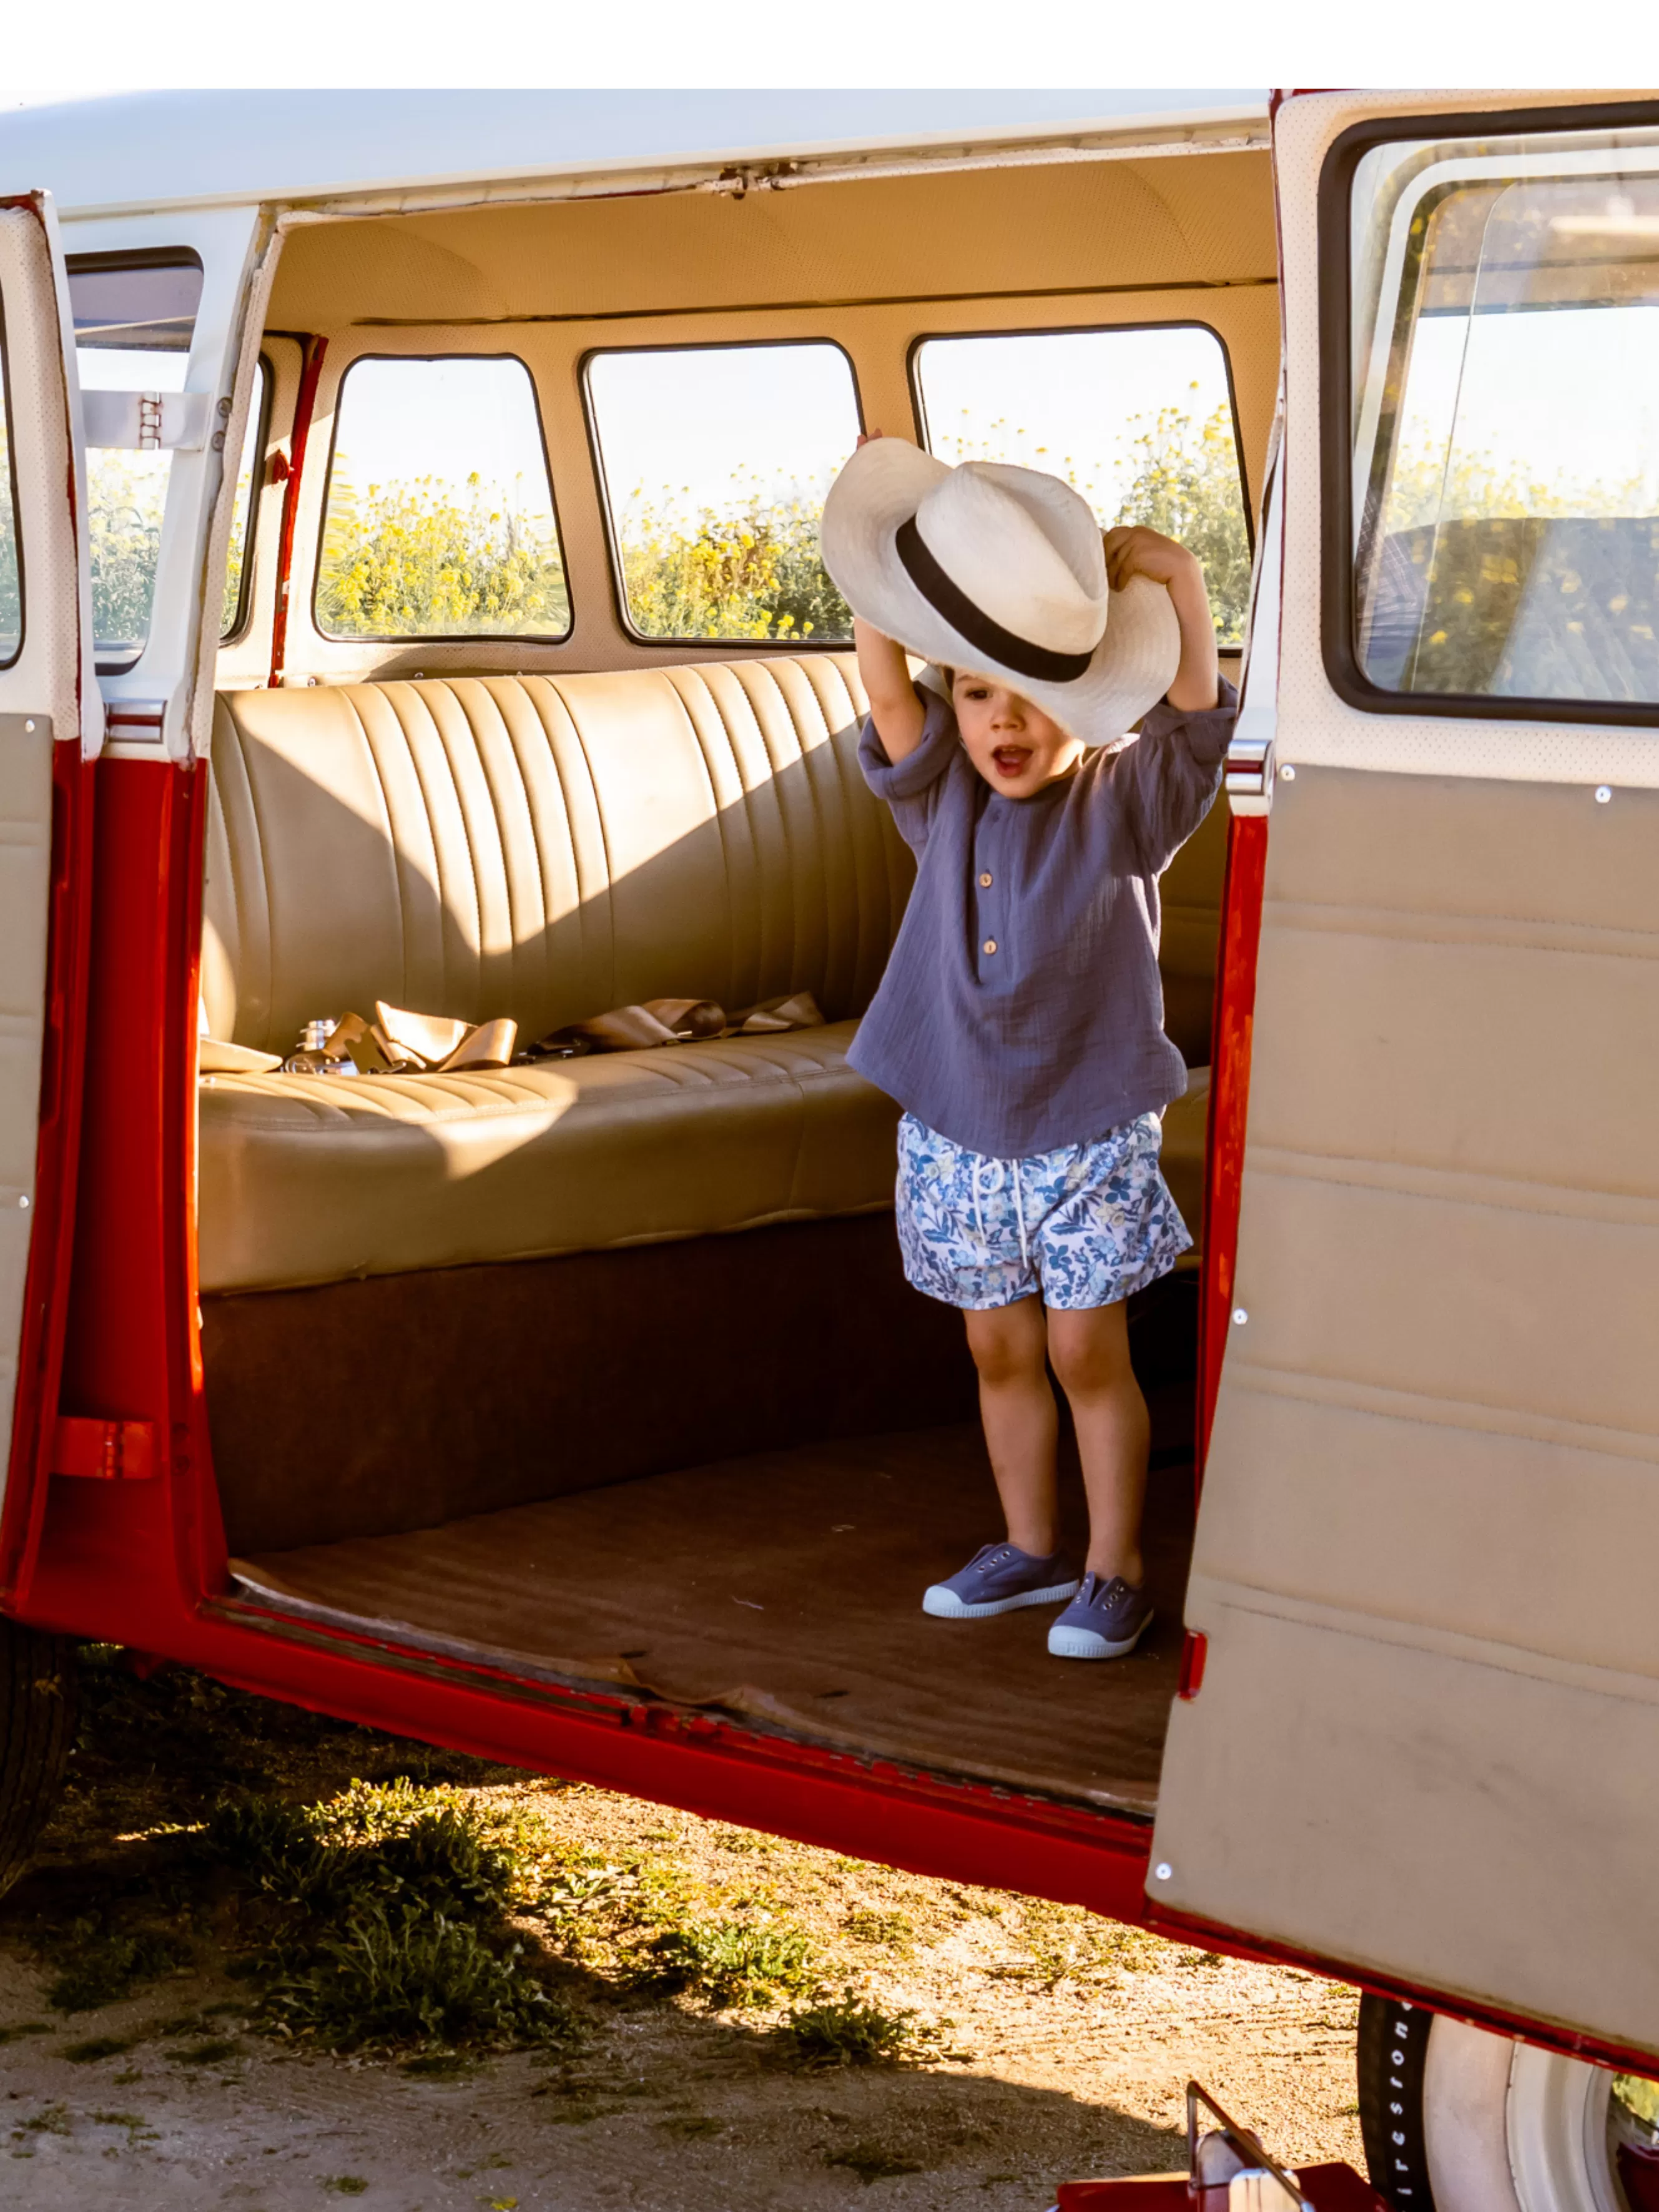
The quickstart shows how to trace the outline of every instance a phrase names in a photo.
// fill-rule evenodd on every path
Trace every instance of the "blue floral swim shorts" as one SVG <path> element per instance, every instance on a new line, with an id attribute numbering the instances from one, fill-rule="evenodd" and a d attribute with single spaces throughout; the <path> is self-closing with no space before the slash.
<path id="1" fill-rule="evenodd" d="M 896 1219 L 904 1269 L 911 1285 L 941 1302 L 968 1310 L 994 1310 L 1037 1294 L 1051 1310 L 1088 1310 L 1116 1303 L 1169 1272 L 1193 1242 L 1160 1170 L 1161 1119 L 1149 1112 L 1097 1139 L 1018 1159 L 996 1159 L 957 1145 L 907 1113 L 899 1122 Z"/>

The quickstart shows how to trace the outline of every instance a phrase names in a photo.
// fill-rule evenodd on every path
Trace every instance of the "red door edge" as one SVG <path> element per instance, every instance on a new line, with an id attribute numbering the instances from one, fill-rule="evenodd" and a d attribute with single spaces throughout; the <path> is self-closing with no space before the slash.
<path id="1" fill-rule="evenodd" d="M 10 1444 L 9 1473 L 0 1522 L 0 1605 L 11 1611 L 26 1604 L 40 1542 L 56 1431 L 76 1216 L 79 1144 L 84 1086 L 96 763 L 83 759 L 79 731 L 54 741 L 46 993 L 31 1241 L 26 1278 Z"/>
<path id="2" fill-rule="evenodd" d="M 299 502 L 307 446 L 327 340 L 321 336 L 306 338 L 290 436 L 278 546 L 272 626 L 271 657 L 268 689 L 281 684 L 285 667 L 292 562 Z"/>

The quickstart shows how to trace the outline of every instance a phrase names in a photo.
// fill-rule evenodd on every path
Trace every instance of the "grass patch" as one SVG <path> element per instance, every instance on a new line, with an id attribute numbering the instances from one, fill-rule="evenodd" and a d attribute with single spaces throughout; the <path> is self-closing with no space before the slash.
<path id="1" fill-rule="evenodd" d="M 803 1933 L 763 1918 L 747 1921 L 693 1920 L 661 1932 L 648 1947 L 647 1978 L 659 1987 L 691 1991 L 718 2006 L 757 2006 L 809 1990 L 815 1981 L 812 1947 Z"/>
<path id="2" fill-rule="evenodd" d="M 885 2012 L 878 2005 L 859 2000 L 849 1984 L 840 1997 L 826 1999 L 792 2012 L 787 2030 L 800 2063 L 811 2066 L 853 2066 L 896 2063 L 917 2055 L 925 2038 L 912 2011 Z"/>
<path id="3" fill-rule="evenodd" d="M 481 1806 L 453 1790 L 420 1787 L 401 1778 L 383 1785 L 358 1782 L 321 1805 L 299 1808 L 270 1797 L 228 1796 L 215 1808 L 198 1848 L 249 1893 L 267 1915 L 266 1941 L 241 1964 L 258 1992 L 253 2022 L 265 2030 L 336 2051 L 363 2048 L 437 2051 L 569 2044 L 577 2033 L 574 2014 L 534 1972 L 510 1915 L 553 1888 L 538 1832 L 521 1815 Z"/>
<path id="4" fill-rule="evenodd" d="M 875 2144 L 859 2143 L 826 2155 L 825 2165 L 850 2171 L 864 2186 L 881 2180 L 926 2171 L 921 2164 Z"/>
<path id="5" fill-rule="evenodd" d="M 61 2046 L 58 2055 L 72 2063 L 90 2063 L 125 2054 L 135 2047 L 139 2039 L 133 2037 L 100 2036 L 82 2039 Z"/>
<path id="6" fill-rule="evenodd" d="M 74 1919 L 52 1948 L 51 1959 L 58 1970 L 46 1989 L 46 2002 L 55 2009 L 69 2013 L 94 2009 L 130 1995 L 137 1987 L 190 1964 L 192 1947 L 177 1936 L 153 1929 L 125 1930 L 110 1926 L 101 1917 L 89 1916 Z"/>
<path id="7" fill-rule="evenodd" d="M 884 1949 L 898 1958 L 908 1958 L 914 1949 L 914 1925 L 908 1916 L 901 1911 L 883 1911 L 862 1907 L 851 1910 L 845 1915 L 842 1923 L 843 1932 L 854 1941 Z"/>

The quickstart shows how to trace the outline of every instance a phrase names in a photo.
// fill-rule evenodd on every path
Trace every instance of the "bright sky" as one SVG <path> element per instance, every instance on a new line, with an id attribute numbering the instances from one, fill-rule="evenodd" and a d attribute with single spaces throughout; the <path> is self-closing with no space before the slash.
<path id="1" fill-rule="evenodd" d="M 639 486 L 646 502 L 684 512 L 739 503 L 739 471 L 752 471 L 765 487 L 820 493 L 855 447 L 860 424 L 851 367 L 839 347 L 814 343 L 601 354 L 589 364 L 589 386 L 611 497 L 622 511 Z"/>
<path id="2" fill-rule="evenodd" d="M 854 446 L 860 422 L 848 359 L 829 343 L 603 352 L 589 364 L 590 391 L 611 493 L 622 510 L 639 487 L 647 503 L 684 514 L 736 503 L 747 470 L 766 488 L 821 492 Z M 1220 342 L 1202 328 L 1180 328 L 927 341 L 918 370 L 936 446 L 945 458 L 959 458 L 959 446 L 1066 474 L 1069 455 L 1080 484 L 1093 479 L 1103 520 L 1110 520 L 1133 422 L 1173 404 L 1201 420 L 1228 398 Z M 514 360 L 368 361 L 350 369 L 341 394 L 337 443 L 359 484 L 429 473 L 456 483 L 474 471 L 497 483 L 523 473 L 528 490 L 544 467 L 527 373 Z"/>
<path id="3" fill-rule="evenodd" d="M 1443 452 L 1456 407 L 1455 458 L 1470 459 L 1490 453 L 1500 474 L 1516 468 L 1530 481 L 1556 481 L 1564 488 L 1644 478 L 1645 496 L 1635 513 L 1659 508 L 1659 305 L 1636 305 L 1496 313 L 1427 318 L 1414 334 L 1401 450 Z"/>
<path id="4" fill-rule="evenodd" d="M 1013 462 L 1075 478 L 1106 525 L 1115 518 L 1136 420 L 1174 405 L 1200 422 L 1230 399 L 1221 342 L 1208 329 L 1185 327 L 928 340 L 920 350 L 918 371 L 931 447 L 944 459 L 979 458 Z"/>
<path id="5" fill-rule="evenodd" d="M 489 483 L 509 485 L 522 474 L 525 512 L 546 511 L 546 465 L 531 380 L 523 364 L 514 359 L 472 359 L 440 361 L 366 359 L 350 368 L 343 382 L 337 409 L 336 452 L 348 459 L 355 484 L 362 491 L 372 483 L 432 475 L 458 484 L 476 471 Z"/>

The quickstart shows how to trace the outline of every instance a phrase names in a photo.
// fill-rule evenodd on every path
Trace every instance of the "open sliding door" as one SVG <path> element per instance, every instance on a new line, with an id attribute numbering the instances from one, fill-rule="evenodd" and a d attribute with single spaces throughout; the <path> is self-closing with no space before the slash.
<path id="1" fill-rule="evenodd" d="M 1276 728 L 1258 805 L 1271 803 L 1237 1268 L 1188 1609 L 1208 1647 L 1200 1688 L 1174 1710 L 1149 1887 L 1157 1903 L 1401 1982 L 1641 2052 L 1659 2053 L 1659 106 L 1516 109 L 1492 96 L 1335 94 L 1291 99 L 1277 122 L 1286 315 L 1285 562 Z"/>
<path id="2" fill-rule="evenodd" d="M 47 194 L 0 195 L 0 1434 L 10 1443 L 0 1512 L 0 1599 L 14 1595 L 37 1520 L 53 1443 L 73 1198 L 90 776 L 88 764 L 100 745 L 104 719 L 92 660 L 83 450 L 64 261 Z"/>

